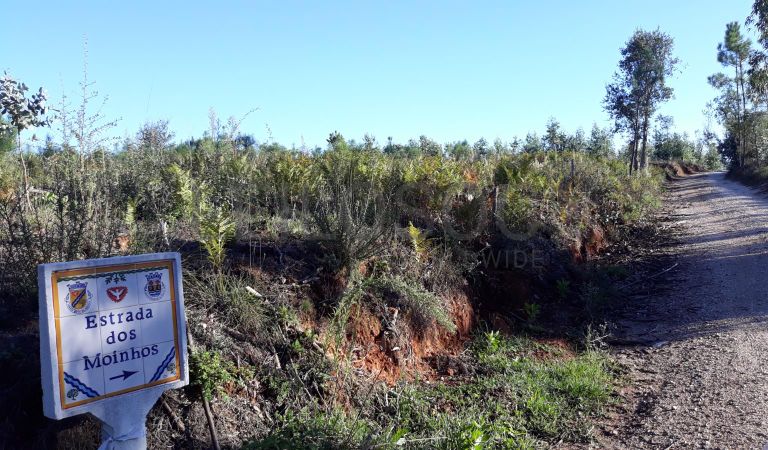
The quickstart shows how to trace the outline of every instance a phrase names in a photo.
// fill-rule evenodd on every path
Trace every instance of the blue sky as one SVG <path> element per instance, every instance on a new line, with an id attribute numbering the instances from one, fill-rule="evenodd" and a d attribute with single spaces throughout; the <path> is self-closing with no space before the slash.
<path id="1" fill-rule="evenodd" d="M 167 118 L 178 139 L 201 135 L 208 127 L 208 109 L 213 106 L 223 119 L 259 108 L 242 123 L 242 130 L 262 142 L 272 138 L 286 145 L 324 145 L 326 136 L 334 130 L 358 140 L 368 132 L 384 143 L 388 135 L 401 142 L 424 134 L 440 142 L 480 138 L 507 140 L 534 131 L 541 133 L 549 117 L 555 116 L 567 130 L 610 124 L 601 104 L 605 86 L 615 70 L 620 49 L 636 28 L 660 28 L 675 39 L 677 56 L 682 60 L 682 72 L 671 83 L 677 95 L 661 112 L 674 116 L 677 128 L 692 133 L 706 124 L 702 109 L 714 95 L 705 78 L 720 69 L 715 52 L 728 21 L 743 21 L 751 8 L 750 0 L 638 0 L 423 2 L 404 1 L 248 2 L 141 1 L 109 2 L 4 1 L 0 43 L 0 68 L 34 88 L 43 85 L 55 103 L 64 92 L 75 96 L 82 76 L 84 38 L 88 39 L 88 76 L 101 94 L 110 96 L 102 114 L 120 120 L 114 134 L 133 136 L 141 123 Z"/>

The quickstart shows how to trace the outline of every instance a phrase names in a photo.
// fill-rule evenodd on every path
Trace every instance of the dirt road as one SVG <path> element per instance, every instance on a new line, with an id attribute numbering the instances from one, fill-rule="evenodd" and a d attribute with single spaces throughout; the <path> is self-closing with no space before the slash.
<path id="1" fill-rule="evenodd" d="M 664 250 L 664 264 L 679 264 L 663 276 L 666 280 L 649 286 L 647 295 L 633 300 L 634 305 L 619 318 L 616 334 L 623 342 L 641 344 L 618 349 L 618 360 L 628 366 L 631 388 L 626 392 L 627 406 L 605 429 L 605 435 L 599 438 L 598 447 L 679 449 L 688 448 L 768 449 L 768 296 L 768 197 L 738 183 L 726 179 L 721 172 L 695 175 L 671 184 L 666 203 L 675 226 L 678 243 Z"/>

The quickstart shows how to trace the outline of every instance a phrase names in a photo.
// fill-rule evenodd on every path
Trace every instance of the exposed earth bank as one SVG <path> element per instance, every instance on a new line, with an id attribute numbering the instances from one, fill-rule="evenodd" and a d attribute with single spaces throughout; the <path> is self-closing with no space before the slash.
<path id="1" fill-rule="evenodd" d="M 628 388 L 624 393 L 624 405 L 610 417 L 596 443 L 599 448 L 752 448 L 763 449 L 768 442 L 768 270 L 768 198 L 763 194 L 726 178 L 724 173 L 704 173 L 690 176 L 670 183 L 665 203 L 676 242 L 663 248 L 660 267 L 668 271 L 638 287 L 636 294 L 616 320 L 615 338 L 617 359 L 627 368 Z"/>

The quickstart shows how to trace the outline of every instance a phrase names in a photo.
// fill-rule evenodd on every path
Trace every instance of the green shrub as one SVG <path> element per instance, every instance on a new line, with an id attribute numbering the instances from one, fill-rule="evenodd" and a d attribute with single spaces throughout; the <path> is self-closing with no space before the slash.
<path id="1" fill-rule="evenodd" d="M 200 388 L 205 399 L 211 400 L 214 395 L 223 392 L 223 385 L 232 380 L 232 376 L 229 370 L 229 365 L 217 352 L 209 351 L 197 351 L 190 354 L 190 372 L 191 384 Z"/>
<path id="2" fill-rule="evenodd" d="M 395 193 L 398 187 L 399 176 L 394 167 L 379 155 L 371 152 L 343 150 L 332 150 L 319 157 L 313 167 L 314 186 L 310 196 L 311 212 L 315 224 L 321 235 L 330 245 L 341 267 L 350 271 L 357 262 L 380 252 L 395 231 Z"/>

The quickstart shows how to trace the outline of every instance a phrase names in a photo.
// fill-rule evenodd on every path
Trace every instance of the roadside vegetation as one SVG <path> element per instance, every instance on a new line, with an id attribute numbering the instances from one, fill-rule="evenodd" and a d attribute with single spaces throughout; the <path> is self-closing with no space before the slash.
<path id="1" fill-rule="evenodd" d="M 729 170 L 729 175 L 750 185 L 765 186 L 768 181 L 768 171 L 766 164 L 768 160 L 766 101 L 768 93 L 768 3 L 762 0 L 756 0 L 744 25 L 737 21 L 726 23 L 724 37 L 713 55 L 723 65 L 723 71 L 709 77 L 709 84 L 720 92 L 708 105 L 709 112 L 722 128 L 721 132 L 708 131 L 706 137 L 718 151 Z M 754 31 L 757 37 L 756 43 L 749 38 L 750 31 Z"/>
<path id="2" fill-rule="evenodd" d="M 31 405 L 21 416 L 10 412 L 0 414 L 0 435 L 26 442 L 72 439 L 71 446 L 91 445 L 93 423 L 85 419 L 70 425 L 84 430 L 77 438 L 60 431 L 39 416 L 40 381 L 36 358 L 36 267 L 39 263 L 159 251 L 179 251 L 183 256 L 187 316 L 193 341 L 190 389 L 167 393 L 149 418 L 150 447 L 202 447 L 209 440 L 201 399 L 210 402 L 220 441 L 231 448 L 536 448 L 561 442 L 589 442 L 592 422 L 612 401 L 615 373 L 591 327 L 614 299 L 611 285 L 625 275 L 592 264 L 606 249 L 630 236 L 659 204 L 665 166 L 656 159 L 690 161 L 712 169 L 719 165 L 710 148 L 672 131 L 670 119 L 653 129 L 658 103 L 672 95 L 663 79 L 643 79 L 659 95 L 641 96 L 632 86 L 648 73 L 628 63 L 651 46 L 668 76 L 674 67 L 671 38 L 659 32 L 636 33 L 627 44 L 616 80 L 608 89 L 606 104 L 618 128 L 567 132 L 552 118 L 541 136 L 531 132 L 524 140 L 438 143 L 424 136 L 402 145 L 365 136 L 359 142 L 331 132 L 325 148 L 288 148 L 271 141 L 260 143 L 240 130 L 241 118 L 221 122 L 212 110 L 209 130 L 200 138 L 176 143 L 167 122 L 147 123 L 131 140 L 108 139 L 114 123 L 88 111 L 95 98 L 84 81 L 81 107 L 71 112 L 65 100 L 54 112 L 47 109 L 43 92 L 27 97 L 25 86 L 8 76 L 2 79 L 2 139 L 0 143 L 0 276 L 2 328 L 8 342 L 0 358 L 17 381 L 1 395 L 6 404 Z M 30 140 L 51 125 L 60 131 L 60 139 Z M 613 133 L 628 132 L 630 145 L 614 149 Z"/>
<path id="3" fill-rule="evenodd" d="M 342 411 L 311 408 L 287 415 L 279 428 L 244 447 L 250 449 L 298 448 L 304 449 L 367 448 L 424 448 L 453 449 L 498 448 L 533 449 L 558 441 L 581 442 L 588 436 L 591 425 L 590 418 L 610 403 L 613 383 L 612 370 L 606 358 L 598 351 L 588 350 L 579 355 L 560 346 L 539 343 L 524 337 L 508 337 L 492 331 L 477 335 L 470 344 L 468 353 L 462 358 L 472 370 L 448 383 L 402 384 L 392 389 L 381 386 L 370 391 L 362 401 L 362 414 L 350 417 Z"/>

